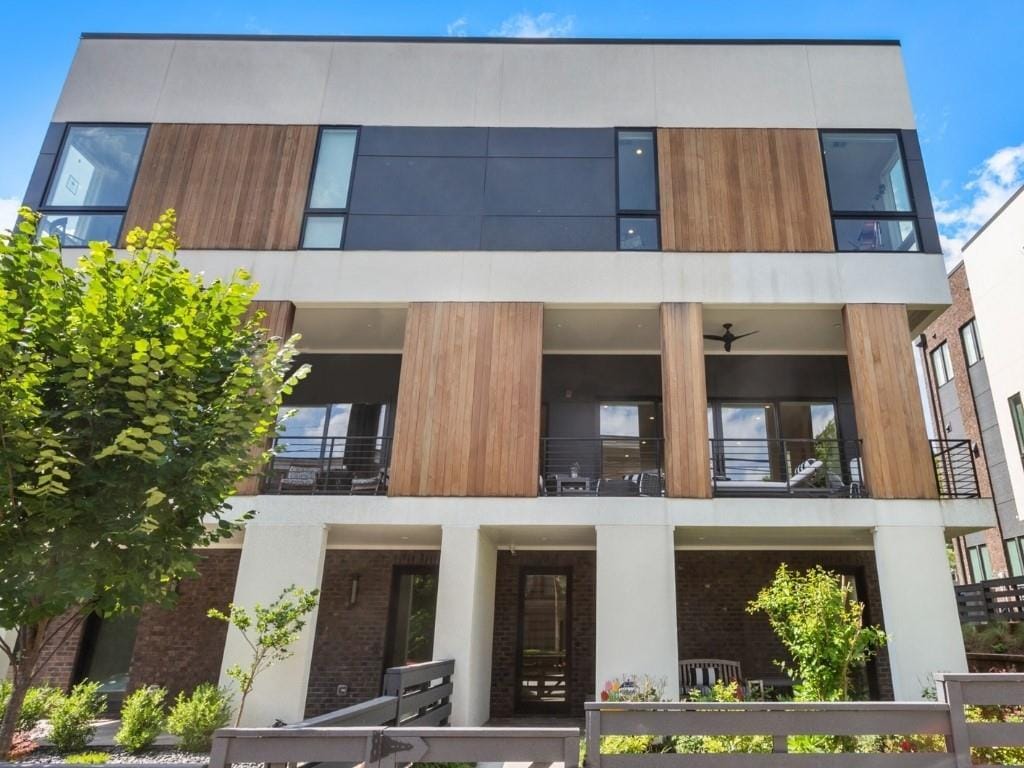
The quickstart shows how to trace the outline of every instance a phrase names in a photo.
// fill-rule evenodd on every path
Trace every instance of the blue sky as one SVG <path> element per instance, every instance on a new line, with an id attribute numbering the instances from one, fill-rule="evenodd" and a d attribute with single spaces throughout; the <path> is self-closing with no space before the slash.
<path id="1" fill-rule="evenodd" d="M 887 0 L 854 1 L 678 0 L 663 2 L 616 0 L 514 2 L 450 0 L 428 2 L 282 1 L 175 0 L 169 3 L 50 0 L 41 8 L 28 2 L 5 6 L 5 54 L 0 70 L 0 91 L 6 96 L 0 124 L 0 226 L 7 226 L 25 186 L 81 31 L 309 34 L 569 36 L 592 37 L 747 37 L 900 38 L 932 190 L 950 262 L 956 259 L 960 246 L 1024 180 L 1024 111 L 1017 90 L 1024 63 L 1020 34 L 1024 26 L 1024 6 L 1019 1 Z"/>

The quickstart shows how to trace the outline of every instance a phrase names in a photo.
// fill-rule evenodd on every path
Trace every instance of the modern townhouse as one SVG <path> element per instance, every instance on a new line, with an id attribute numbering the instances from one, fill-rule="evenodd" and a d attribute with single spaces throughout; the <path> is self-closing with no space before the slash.
<path id="1" fill-rule="evenodd" d="M 953 304 L 928 326 L 918 342 L 929 395 L 928 403 L 939 436 L 961 435 L 975 447 L 979 492 L 984 497 L 991 497 L 996 511 L 996 527 L 954 540 L 958 580 L 962 583 L 978 583 L 996 578 L 1024 576 L 1024 523 L 1019 518 L 998 421 L 999 410 L 994 402 L 988 374 L 988 368 L 964 263 L 960 262 L 948 275 Z M 939 458 L 948 463 L 950 471 L 962 473 L 973 471 L 962 449 Z M 1008 407 L 1003 419 L 1011 418 Z"/>
<path id="2" fill-rule="evenodd" d="M 320 607 L 289 659 L 262 677 L 246 711 L 249 724 L 291 721 L 377 696 L 386 666 L 434 658 L 455 659 L 452 723 L 471 725 L 527 714 L 576 716 L 607 680 L 625 674 L 652 674 L 677 695 L 682 661 L 710 658 L 735 661 L 744 679 L 785 685 L 772 660 L 785 656 L 764 619 L 744 610 L 782 562 L 801 568 L 819 564 L 850 577 L 870 623 L 883 624 L 891 639 L 863 683 L 878 698 L 919 699 L 935 671 L 967 669 L 947 558 L 947 540 L 993 526 L 993 504 L 936 458 L 955 444 L 928 442 L 911 340 L 951 303 L 899 46 L 877 41 L 648 41 L 302 38 L 92 34 L 81 39 L 26 197 L 70 250 L 95 237 L 117 241 L 170 206 L 178 210 L 182 260 L 212 278 L 246 266 L 261 285 L 258 301 L 275 333 L 299 332 L 312 373 L 295 392 L 277 457 L 239 490 L 233 507 L 258 513 L 237 538 L 205 553 L 201 578 L 181 584 L 178 608 L 119 622 L 96 621 L 63 643 L 46 674 L 63 685 L 80 676 L 107 678 L 113 687 L 158 683 L 177 689 L 217 678 L 246 651 L 240 639 L 204 616 L 209 606 L 270 600 L 287 584 L 322 588 Z"/>

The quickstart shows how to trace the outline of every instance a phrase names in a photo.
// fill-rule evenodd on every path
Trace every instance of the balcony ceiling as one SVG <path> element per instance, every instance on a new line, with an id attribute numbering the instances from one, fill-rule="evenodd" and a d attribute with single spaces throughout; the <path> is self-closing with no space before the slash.
<path id="1" fill-rule="evenodd" d="M 401 353 L 403 344 L 406 312 L 405 307 L 383 306 L 368 307 L 298 307 L 295 314 L 294 331 L 303 335 L 298 347 L 304 352 L 329 353 L 351 352 L 356 353 Z"/>

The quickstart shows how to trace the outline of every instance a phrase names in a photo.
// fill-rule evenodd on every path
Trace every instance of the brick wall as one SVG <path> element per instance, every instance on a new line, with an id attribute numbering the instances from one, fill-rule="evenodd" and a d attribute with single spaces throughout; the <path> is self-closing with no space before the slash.
<path id="1" fill-rule="evenodd" d="M 50 685 L 65 690 L 69 689 L 74 681 L 81 642 L 86 622 L 83 618 L 75 616 L 75 612 L 70 612 L 54 620 L 48 633 L 53 633 L 51 639 L 45 644 L 38 663 L 38 671 L 33 684 L 40 685 Z"/>
<path id="2" fill-rule="evenodd" d="M 819 564 L 831 570 L 856 574 L 864 590 L 859 596 L 866 608 L 866 619 L 870 624 L 883 625 L 881 602 L 873 553 L 865 551 L 683 551 L 676 552 L 678 642 L 680 658 L 721 658 L 741 661 L 744 678 L 780 674 L 773 660 L 789 658 L 763 614 L 750 615 L 744 609 L 761 588 L 769 584 L 780 563 L 802 570 Z M 887 652 L 883 650 L 874 664 L 878 698 L 893 699 Z"/>
<path id="3" fill-rule="evenodd" d="M 438 565 L 440 552 L 435 551 L 329 550 L 326 554 L 314 648 L 307 694 L 306 715 L 313 716 L 361 702 L 379 696 L 384 666 L 391 592 L 395 565 Z M 357 574 L 360 578 L 357 602 L 354 606 L 349 605 L 352 577 Z M 347 696 L 339 696 L 336 688 L 342 684 L 349 686 Z"/>
<path id="4" fill-rule="evenodd" d="M 495 600 L 491 701 L 491 717 L 511 717 L 514 713 L 520 575 L 524 569 L 572 567 L 571 596 L 571 676 L 569 682 L 570 714 L 582 715 L 584 702 L 592 697 L 594 692 L 596 588 L 595 576 L 596 560 L 594 551 L 519 551 L 514 555 L 503 551 L 498 553 Z"/>
<path id="5" fill-rule="evenodd" d="M 179 599 L 173 608 L 146 607 L 140 617 L 129 675 L 129 689 L 133 690 L 144 685 L 159 685 L 167 688 L 171 697 L 182 691 L 188 692 L 201 682 L 218 682 L 228 626 L 205 615 L 210 608 L 226 609 L 233 598 L 241 549 L 212 549 L 205 552 L 197 567 L 199 574 L 197 578 L 183 580 L 179 587 Z"/>

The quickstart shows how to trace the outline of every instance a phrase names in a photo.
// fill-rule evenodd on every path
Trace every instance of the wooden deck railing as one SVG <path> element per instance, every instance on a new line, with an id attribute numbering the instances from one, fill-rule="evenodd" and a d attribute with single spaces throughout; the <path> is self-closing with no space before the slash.
<path id="1" fill-rule="evenodd" d="M 961 623 L 981 623 L 991 621 L 1018 621 L 1024 618 L 1024 577 L 1008 577 L 1010 578 L 992 579 L 972 584 L 956 585 L 955 592 Z"/>

